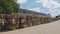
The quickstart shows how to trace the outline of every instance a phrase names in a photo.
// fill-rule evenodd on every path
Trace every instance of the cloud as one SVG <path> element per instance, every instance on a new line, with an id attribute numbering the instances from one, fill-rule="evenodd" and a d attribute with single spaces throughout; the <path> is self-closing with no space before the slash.
<path id="1" fill-rule="evenodd" d="M 59 14 L 60 14 L 60 10 L 58 9 L 54 9 L 60 7 L 60 3 L 59 3 L 54 0 L 37 0 L 36 3 L 39 3 L 43 5 L 43 7 L 49 8 L 50 9 L 49 13 L 53 16 L 55 16 Z"/>
<path id="2" fill-rule="evenodd" d="M 60 7 L 60 3 L 55 2 L 57 1 L 51 0 L 44 0 L 46 1 L 42 0 L 37 0 L 36 3 L 40 3 L 44 6 L 42 7 L 47 7 L 51 9 L 53 9 L 59 7 Z"/>
<path id="3" fill-rule="evenodd" d="M 17 3 L 26 3 L 28 1 L 26 0 L 18 0 Z"/>
<path id="4" fill-rule="evenodd" d="M 50 11 L 50 13 L 52 16 L 56 16 L 60 14 L 60 10 L 58 9 L 54 9 Z"/>
<path id="5" fill-rule="evenodd" d="M 27 10 L 31 10 L 37 12 L 41 12 L 40 8 L 32 8 Z"/>

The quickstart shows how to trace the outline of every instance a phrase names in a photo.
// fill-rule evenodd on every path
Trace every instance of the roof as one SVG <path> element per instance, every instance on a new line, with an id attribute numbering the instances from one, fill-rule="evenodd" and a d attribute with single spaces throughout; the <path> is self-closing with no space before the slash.
<path id="1" fill-rule="evenodd" d="M 46 16 L 50 16 L 50 15 L 43 13 L 33 11 L 31 10 L 21 9 L 17 12 L 19 13 L 23 13 L 27 14 L 38 15 Z"/>

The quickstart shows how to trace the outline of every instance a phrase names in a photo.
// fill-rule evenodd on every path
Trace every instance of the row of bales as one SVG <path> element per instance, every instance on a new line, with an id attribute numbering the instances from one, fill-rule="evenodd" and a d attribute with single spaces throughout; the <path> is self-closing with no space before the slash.
<path id="1" fill-rule="evenodd" d="M 16 14 L 0 14 L 0 31 L 3 31 L 8 30 L 6 31 L 11 30 L 21 29 L 24 28 L 34 26 L 42 24 L 44 24 L 54 21 L 59 20 L 56 18 L 52 18 L 48 16 L 39 16 L 41 15 L 37 16 L 37 15 L 25 14 L 21 13 L 23 14 L 19 13 L 18 14 L 14 13 Z"/>

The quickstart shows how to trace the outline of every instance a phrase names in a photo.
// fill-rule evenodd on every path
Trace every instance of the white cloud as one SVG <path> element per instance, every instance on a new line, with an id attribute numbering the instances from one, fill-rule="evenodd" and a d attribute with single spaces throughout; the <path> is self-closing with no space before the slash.
<path id="1" fill-rule="evenodd" d="M 57 1 L 51 0 L 37 0 L 36 3 L 40 3 L 44 6 L 42 7 L 47 7 L 51 9 L 53 9 L 59 7 L 60 7 L 60 3 L 55 2 Z"/>
<path id="2" fill-rule="evenodd" d="M 50 9 L 49 13 L 53 16 L 55 16 L 59 14 L 60 14 L 60 10 L 56 9 L 54 9 L 60 7 L 60 3 L 58 3 L 54 0 L 37 0 L 36 3 L 40 3 L 44 6 L 43 7 L 49 8 Z"/>
<path id="3" fill-rule="evenodd" d="M 17 3 L 26 3 L 28 1 L 26 0 L 18 0 Z"/>
<path id="4" fill-rule="evenodd" d="M 51 9 L 50 13 L 52 16 L 56 16 L 60 14 L 60 10 L 56 9 L 52 10 Z"/>
<path id="5" fill-rule="evenodd" d="M 37 12 L 41 12 L 40 8 L 32 8 L 27 10 L 31 10 Z"/>

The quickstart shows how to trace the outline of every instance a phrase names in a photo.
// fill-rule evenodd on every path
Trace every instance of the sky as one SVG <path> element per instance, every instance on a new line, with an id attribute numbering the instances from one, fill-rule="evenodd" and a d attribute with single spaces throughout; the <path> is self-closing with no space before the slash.
<path id="1" fill-rule="evenodd" d="M 39 12 L 45 13 L 48 14 L 52 14 L 50 15 L 54 17 L 60 14 L 60 0 L 19 0 L 17 1 L 20 5 L 20 9 L 21 8 L 34 11 Z"/>

